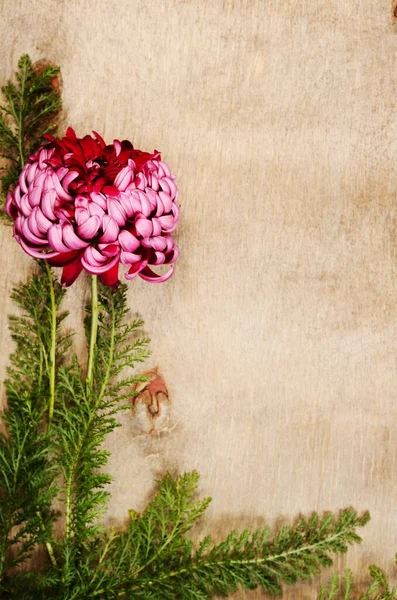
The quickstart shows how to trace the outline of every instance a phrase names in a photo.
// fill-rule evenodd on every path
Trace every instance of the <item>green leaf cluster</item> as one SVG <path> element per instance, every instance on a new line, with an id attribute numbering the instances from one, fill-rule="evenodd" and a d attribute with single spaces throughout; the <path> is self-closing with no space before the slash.
<path id="1" fill-rule="evenodd" d="M 18 69 L 15 77 L 16 81 L 10 81 L 1 88 L 3 102 L 0 106 L 0 157 L 7 161 L 1 179 L 3 196 L 7 194 L 8 190 L 16 181 L 28 157 L 36 151 L 42 140 L 43 134 L 51 134 L 56 128 L 55 120 L 61 109 L 61 101 L 60 96 L 54 84 L 54 80 L 59 77 L 60 68 L 56 66 L 34 66 L 28 55 L 23 55 L 18 62 Z"/>
<path id="2" fill-rule="evenodd" d="M 130 512 L 128 523 L 118 529 L 106 530 L 100 521 L 108 501 L 107 485 L 111 479 L 105 470 L 109 453 L 102 447 L 106 435 L 118 427 L 117 413 L 132 406 L 126 400 L 132 396 L 134 383 L 143 379 L 131 370 L 148 356 L 148 338 L 137 335 L 144 324 L 140 319 L 129 320 L 125 285 L 113 290 L 99 285 L 97 343 L 94 347 L 92 382 L 87 379 L 86 368 L 72 352 L 70 334 L 64 334 L 61 327 L 66 314 L 59 311 L 64 292 L 47 265 L 41 263 L 38 274 L 14 291 L 13 297 L 23 313 L 11 318 L 12 332 L 16 345 L 7 383 L 8 408 L 4 415 L 7 432 L 1 437 L 0 458 L 2 465 L 0 480 L 1 515 L 0 524 L 1 597 L 24 600 L 57 598 L 66 600 L 87 598 L 204 599 L 227 595 L 239 589 L 261 588 L 272 594 L 281 594 L 283 584 L 289 585 L 317 574 L 323 566 L 332 565 L 332 554 L 346 551 L 349 545 L 360 541 L 357 531 L 369 518 L 347 509 L 338 516 L 329 514 L 302 519 L 294 526 L 284 527 L 272 538 L 268 528 L 256 531 L 231 532 L 222 543 L 214 544 L 209 535 L 196 546 L 189 532 L 211 501 L 196 499 L 198 476 L 195 472 L 174 477 L 168 474 L 160 481 L 157 492 L 142 515 Z M 87 342 L 90 343 L 93 324 L 93 305 L 87 309 L 86 328 Z M 51 421 L 47 410 L 54 394 L 55 406 Z M 33 556 L 37 566 L 27 560 Z"/>
<path id="3" fill-rule="evenodd" d="M 397 599 L 397 587 L 390 588 L 389 584 L 385 575 L 377 566 L 373 565 L 369 568 L 370 577 L 370 581 L 365 592 L 360 592 L 355 584 L 352 572 L 346 569 L 344 576 L 340 577 L 338 574 L 334 574 L 330 582 L 328 587 L 322 587 L 316 600 L 393 600 Z"/>

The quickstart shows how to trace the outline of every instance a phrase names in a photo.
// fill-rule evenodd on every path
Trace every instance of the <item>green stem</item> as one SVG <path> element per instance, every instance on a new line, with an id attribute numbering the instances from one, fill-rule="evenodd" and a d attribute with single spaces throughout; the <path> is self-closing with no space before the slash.
<path id="1" fill-rule="evenodd" d="M 91 282 L 91 323 L 90 342 L 88 363 L 86 381 L 86 390 L 88 395 L 90 395 L 92 383 L 95 351 L 95 347 L 97 338 L 99 309 L 98 298 L 97 276 L 92 275 Z"/>
<path id="2" fill-rule="evenodd" d="M 56 324 L 57 311 L 54 286 L 51 269 L 46 261 L 45 264 L 49 280 L 49 284 L 51 307 L 51 344 L 50 349 L 49 372 L 50 396 L 49 401 L 48 426 L 50 426 L 53 418 L 55 399 L 56 364 L 56 332 L 57 322 Z"/>
<path id="3" fill-rule="evenodd" d="M 18 144 L 19 156 L 21 163 L 20 167 L 22 169 L 25 163 L 24 150 L 23 146 L 24 132 L 24 116 L 25 86 L 27 74 L 27 70 L 25 65 L 21 82 L 21 95 L 19 111 L 19 119 L 17 119 L 18 127 Z"/>

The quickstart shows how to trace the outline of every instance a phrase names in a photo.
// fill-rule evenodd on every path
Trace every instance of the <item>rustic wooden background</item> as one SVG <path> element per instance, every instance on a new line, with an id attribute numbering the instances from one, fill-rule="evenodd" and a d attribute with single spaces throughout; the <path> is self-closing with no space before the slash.
<path id="1" fill-rule="evenodd" d="M 372 512 L 372 523 L 364 530 L 364 544 L 338 563 L 365 578 L 367 565 L 374 561 L 393 575 L 393 556 L 397 549 L 396 372 L 397 340 L 396 170 L 397 156 L 397 29 L 393 22 L 392 0 L 88 0 L 4 0 L 0 1 L 1 82 L 11 75 L 21 53 L 28 52 L 34 60 L 45 58 L 62 66 L 65 125 L 72 124 L 81 135 L 95 128 L 108 140 L 124 135 L 144 150 L 160 149 L 178 176 L 182 214 L 178 237 L 182 253 L 174 279 L 166 284 L 154 287 L 140 280 L 130 285 L 130 306 L 144 317 L 154 351 L 148 367 L 157 365 L 169 384 L 172 407 L 167 419 L 164 411 L 151 435 L 143 414 L 137 419 L 125 414 L 123 427 L 109 442 L 114 485 L 108 520 L 121 521 L 130 507 L 142 510 L 158 475 L 165 470 L 200 470 L 202 493 L 213 495 L 213 502 L 201 529 L 220 535 L 231 527 L 287 522 L 301 512 L 355 506 Z M 0 328 L 3 376 L 10 346 L 6 325 L 11 286 L 26 277 L 32 265 L 3 226 L 0 276 L 3 299 Z M 69 325 L 80 325 L 80 309 L 88 282 L 80 281 L 69 294 L 68 305 L 74 308 Z M 317 581 L 286 591 L 285 599 L 315 599 Z M 235 598 L 267 598 L 265 593 L 237 594 Z"/>

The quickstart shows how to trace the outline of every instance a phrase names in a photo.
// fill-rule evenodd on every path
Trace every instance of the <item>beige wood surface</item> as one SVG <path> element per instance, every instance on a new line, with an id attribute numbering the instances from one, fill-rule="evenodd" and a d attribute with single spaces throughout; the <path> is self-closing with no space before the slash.
<path id="1" fill-rule="evenodd" d="M 364 544 L 338 563 L 365 577 L 367 564 L 376 562 L 394 576 L 393 557 L 397 549 L 397 403 L 397 308 L 396 200 L 397 196 L 397 32 L 393 26 L 391 0 L 163 0 L 0 0 L 1 82 L 10 76 L 21 53 L 28 52 L 34 60 L 45 58 L 63 66 L 64 123 L 73 125 L 81 135 L 95 128 L 110 141 L 115 137 L 129 137 L 137 147 L 150 151 L 159 149 L 178 176 L 182 214 L 178 237 L 182 253 L 174 279 L 157 287 L 138 280 L 130 285 L 130 306 L 144 317 L 154 352 L 147 368 L 157 364 L 169 387 L 172 407 L 168 422 L 164 417 L 151 435 L 142 416 L 124 415 L 124 427 L 109 440 L 114 481 L 108 519 L 121 522 L 129 508 L 142 509 L 161 471 L 199 469 L 203 492 L 215 498 L 199 533 L 210 529 L 218 536 L 230 528 L 287 522 L 301 512 L 353 506 L 371 511 L 372 523 L 364 530 Z M 3 377 L 10 345 L 6 324 L 11 286 L 26 277 L 32 265 L 3 226 L 0 279 L 3 299 L 0 326 Z M 70 326 L 78 325 L 87 282 L 82 280 L 69 292 Z M 318 581 L 285 592 L 287 600 L 314 599 Z M 266 598 L 260 591 L 235 598 Z"/>

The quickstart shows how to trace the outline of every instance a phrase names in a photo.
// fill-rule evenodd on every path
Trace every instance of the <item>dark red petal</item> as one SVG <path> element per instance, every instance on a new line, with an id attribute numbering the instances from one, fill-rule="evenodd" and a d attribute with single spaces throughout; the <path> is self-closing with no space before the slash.
<path id="1" fill-rule="evenodd" d="M 103 284 L 107 286 L 111 287 L 114 289 L 118 286 L 119 282 L 118 276 L 119 262 L 116 263 L 116 264 L 112 266 L 109 270 L 99 276 Z"/>
<path id="2" fill-rule="evenodd" d="M 119 191 L 116 187 L 108 185 L 109 186 L 104 186 L 102 190 L 103 192 L 104 193 L 110 196 L 117 197 L 118 197 L 119 193 Z"/>
<path id="3" fill-rule="evenodd" d="M 78 257 L 80 256 L 81 252 L 75 250 L 71 250 L 73 251 L 61 253 L 54 257 L 50 259 L 47 259 L 47 262 L 52 266 L 58 267 L 67 265 L 68 264 L 72 262 Z"/>
<path id="4" fill-rule="evenodd" d="M 106 144 L 101 135 L 99 134 L 95 131 L 92 132 L 94 136 L 97 140 L 102 150 L 106 145 Z"/>
<path id="5" fill-rule="evenodd" d="M 83 269 L 80 257 L 72 262 L 64 266 L 61 279 L 61 284 L 66 287 L 71 286 L 78 277 Z"/>
<path id="6" fill-rule="evenodd" d="M 147 162 L 154 159 L 161 160 L 161 156 L 160 152 L 156 151 L 155 153 L 151 153 L 143 152 L 138 150 L 134 150 L 131 154 L 131 158 L 132 158 L 136 166 L 136 171 L 141 171 Z"/>
<path id="7" fill-rule="evenodd" d="M 78 140 L 75 132 L 72 127 L 69 126 L 66 131 L 66 137 L 74 141 Z"/>

